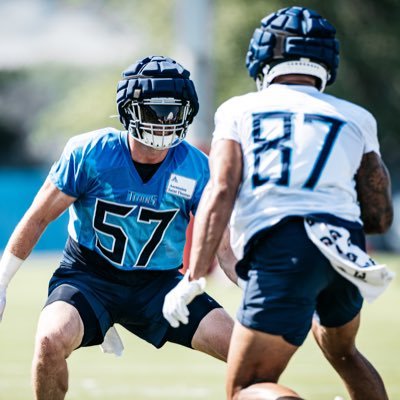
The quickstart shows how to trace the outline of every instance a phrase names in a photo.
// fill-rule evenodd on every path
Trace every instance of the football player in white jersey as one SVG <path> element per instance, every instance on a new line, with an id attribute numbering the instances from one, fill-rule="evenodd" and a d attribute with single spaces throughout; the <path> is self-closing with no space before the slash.
<path id="1" fill-rule="evenodd" d="M 177 329 L 172 328 L 161 314 L 165 295 L 182 279 L 181 269 L 187 227 L 191 214 L 195 214 L 204 188 L 210 176 L 207 156 L 184 140 L 188 127 L 197 113 L 199 106 L 196 91 L 189 72 L 178 63 L 168 57 L 154 56 L 141 59 L 125 70 L 117 90 L 117 103 L 120 119 L 126 129 L 122 131 L 112 128 L 101 129 L 71 138 L 58 161 L 53 166 L 43 186 L 11 237 L 0 263 L 0 321 L 4 311 L 7 286 L 22 263 L 27 257 L 47 225 L 69 207 L 70 217 L 68 231 L 69 235 L 60 264 L 52 276 L 49 286 L 49 294 L 38 323 L 32 369 L 35 400 L 64 400 L 68 387 L 68 373 L 66 359 L 77 348 L 101 344 L 104 351 L 121 354 L 123 346 L 113 326 L 118 323 L 134 334 L 159 348 L 169 341 L 201 351 L 222 360 L 226 360 L 233 321 L 218 303 L 204 292 L 191 303 L 191 321 Z M 191 284 L 192 295 L 202 292 L 201 285 Z"/>
<path id="2" fill-rule="evenodd" d="M 325 86 L 334 82 L 339 60 L 338 44 L 333 26 L 314 11 L 301 7 L 288 7 L 265 17 L 251 39 L 246 62 L 250 75 L 256 80 L 259 91 L 230 99 L 220 106 L 215 115 L 215 127 L 210 158 L 211 177 L 202 198 L 195 223 L 190 265 L 190 284 L 205 275 L 205 266 L 212 260 L 224 229 L 230 219 L 232 246 L 239 260 L 236 269 L 244 289 L 243 300 L 238 312 L 228 358 L 227 391 L 228 399 L 301 399 L 296 392 L 277 383 L 292 356 L 305 339 L 311 328 L 325 356 L 340 376 L 353 400 L 386 400 L 387 396 L 383 382 L 376 370 L 355 347 L 355 339 L 359 326 L 363 297 L 370 298 L 377 288 L 381 291 L 390 275 L 383 266 L 375 266 L 366 254 L 364 233 L 381 233 L 387 230 L 392 220 L 392 210 L 389 174 L 380 156 L 376 122 L 373 116 L 362 107 L 324 93 Z M 186 282 L 182 282 L 165 297 L 164 314 L 175 325 L 181 321 L 182 310 L 187 303 L 184 293 Z M 368 274 L 378 269 L 382 272 L 383 282 L 368 278 Z"/>

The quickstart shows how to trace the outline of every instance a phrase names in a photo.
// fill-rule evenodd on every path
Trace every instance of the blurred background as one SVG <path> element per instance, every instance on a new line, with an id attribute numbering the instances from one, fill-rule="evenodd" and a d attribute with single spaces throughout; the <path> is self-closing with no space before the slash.
<path id="1" fill-rule="evenodd" d="M 67 139 L 74 135 L 107 126 L 122 128 L 117 118 L 109 118 L 116 114 L 115 91 L 122 70 L 138 59 L 148 55 L 170 55 L 191 71 L 200 97 L 200 113 L 189 132 L 188 139 L 207 151 L 213 128 L 213 115 L 216 108 L 229 97 L 256 89 L 245 68 L 245 57 L 250 37 L 262 17 L 279 8 L 299 4 L 292 1 L 232 0 L 0 0 L 0 193 L 2 205 L 0 209 L 0 250 L 4 247 L 9 236 L 46 176 L 50 166 L 58 157 Z M 399 160 L 400 130 L 398 126 L 400 99 L 400 2 L 396 0 L 338 0 L 331 2 L 304 0 L 301 5 L 315 9 L 336 26 L 341 46 L 340 66 L 337 82 L 326 91 L 360 104 L 373 113 L 378 121 L 382 155 L 391 172 L 397 210 L 400 205 L 400 165 Z M 35 250 L 61 250 L 66 238 L 66 214 L 50 226 Z M 382 238 L 370 238 L 371 247 L 400 252 L 400 223 L 397 217 L 391 231 Z"/>

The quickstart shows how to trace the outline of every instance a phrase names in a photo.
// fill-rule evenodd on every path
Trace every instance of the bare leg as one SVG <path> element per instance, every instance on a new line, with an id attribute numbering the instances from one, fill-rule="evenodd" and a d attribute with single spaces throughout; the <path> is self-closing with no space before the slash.
<path id="1" fill-rule="evenodd" d="M 324 355 L 343 380 L 351 397 L 352 400 L 387 400 L 388 398 L 383 382 L 377 371 L 361 353 L 357 349 L 355 345 L 355 339 L 360 323 L 360 315 L 357 315 L 352 321 L 338 328 L 327 328 L 322 326 L 314 319 L 312 330 L 315 338 Z"/>
<path id="2" fill-rule="evenodd" d="M 64 399 L 68 388 L 68 372 L 66 359 L 71 353 L 76 348 L 80 345 L 83 335 L 84 330 L 82 321 L 77 310 L 71 305 L 61 301 L 57 301 L 45 307 L 40 316 L 36 335 L 34 355 L 32 365 L 32 382 L 36 400 L 60 400 Z"/>
<path id="3" fill-rule="evenodd" d="M 286 388 L 281 385 L 277 384 L 279 377 L 286 367 L 290 359 L 297 349 L 297 347 L 288 343 L 280 336 L 272 335 L 247 328 L 236 322 L 233 332 L 228 358 L 227 391 L 227 398 L 230 400 L 249 400 L 253 399 L 266 400 L 274 400 L 287 398 L 300 399 L 299 395 L 290 389 Z"/>
<path id="4" fill-rule="evenodd" d="M 225 310 L 221 308 L 217 308 L 208 313 L 201 321 L 192 339 L 192 347 L 195 349 L 203 352 L 223 361 L 227 360 L 230 339 L 233 327 L 233 319 L 227 314 Z"/>

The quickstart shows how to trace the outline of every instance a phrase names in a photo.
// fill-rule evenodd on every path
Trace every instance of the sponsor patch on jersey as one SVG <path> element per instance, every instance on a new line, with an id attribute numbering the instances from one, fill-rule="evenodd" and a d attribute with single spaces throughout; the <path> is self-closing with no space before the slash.
<path id="1" fill-rule="evenodd" d="M 192 179 L 188 178 L 175 174 L 171 174 L 167 187 L 166 192 L 186 199 L 190 199 L 192 198 L 197 181 Z"/>

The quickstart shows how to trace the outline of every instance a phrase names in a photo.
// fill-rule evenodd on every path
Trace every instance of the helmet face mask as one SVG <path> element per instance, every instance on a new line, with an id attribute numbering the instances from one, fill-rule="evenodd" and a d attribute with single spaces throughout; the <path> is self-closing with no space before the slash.
<path id="1" fill-rule="evenodd" d="M 163 149 L 176 146 L 185 138 L 187 129 L 189 125 L 188 117 L 191 112 L 189 100 L 185 102 L 179 99 L 169 98 L 153 98 L 140 101 L 133 101 L 128 103 L 125 107 L 126 112 L 131 116 L 128 129 L 129 133 L 138 141 L 146 145 L 155 149 Z"/>
<path id="2" fill-rule="evenodd" d="M 250 75 L 256 82 L 259 90 L 267 86 L 278 76 L 293 74 L 308 75 L 317 78 L 319 90 L 323 91 L 326 85 L 332 84 L 336 78 L 336 73 L 339 61 L 339 44 L 335 37 L 336 30 L 329 22 L 314 11 L 304 7 L 287 7 L 269 15 L 262 19 L 260 28 L 256 28 L 251 39 L 246 59 L 246 66 Z"/>
<path id="3" fill-rule="evenodd" d="M 151 56 L 138 61 L 123 72 L 123 79 L 119 82 L 117 90 L 117 104 L 120 120 L 134 139 L 152 148 L 161 150 L 176 146 L 184 140 L 188 127 L 193 120 L 199 109 L 197 94 L 193 83 L 189 78 L 190 72 L 175 61 L 167 57 L 157 56 Z"/>

